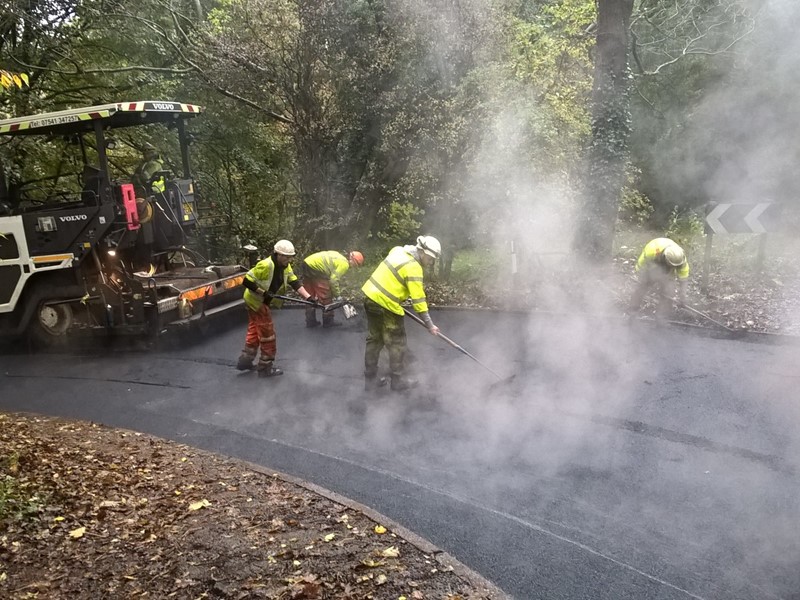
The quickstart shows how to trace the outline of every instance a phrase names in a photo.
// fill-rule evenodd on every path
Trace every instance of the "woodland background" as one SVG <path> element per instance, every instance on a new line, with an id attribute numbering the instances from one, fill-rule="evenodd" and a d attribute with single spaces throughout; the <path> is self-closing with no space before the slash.
<path id="1" fill-rule="evenodd" d="M 798 55 L 792 23 L 799 10 L 788 0 L 258 0 L 4 0 L 0 18 L 0 70 L 27 75 L 29 85 L 13 86 L 0 94 L 0 118 L 127 100 L 163 99 L 201 104 L 206 114 L 192 123 L 194 174 L 204 202 L 204 245 L 213 259 L 231 258 L 249 241 L 268 249 L 277 238 L 290 237 L 301 250 L 358 247 L 377 257 L 392 246 L 428 232 L 440 237 L 446 253 L 437 275 L 446 280 L 458 252 L 508 253 L 512 245 L 539 255 L 576 252 L 592 261 L 606 261 L 620 247 L 620 232 L 633 230 L 672 235 L 692 247 L 702 248 L 702 217 L 711 203 L 770 199 L 797 203 Z M 6 196 L 25 185 L 47 186 L 52 172 L 80 174 L 80 167 L 64 150 L 63 140 L 34 144 L 29 139 L 0 139 L 0 164 Z M 180 163 L 172 136 L 156 128 L 126 133 L 111 158 L 121 177 L 133 171 L 144 143 L 156 144 L 169 165 Z"/>

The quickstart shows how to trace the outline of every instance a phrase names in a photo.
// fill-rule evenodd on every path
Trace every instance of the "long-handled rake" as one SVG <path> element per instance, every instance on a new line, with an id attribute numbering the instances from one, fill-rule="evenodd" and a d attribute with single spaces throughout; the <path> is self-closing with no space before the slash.
<path id="1" fill-rule="evenodd" d="M 679 302 L 678 306 L 704 319 L 729 332 L 735 334 L 742 334 L 744 330 L 741 330 L 729 327 L 722 323 L 714 319 L 705 313 L 694 308 L 686 304 L 680 303 Z"/>
<path id="2" fill-rule="evenodd" d="M 454 348 L 471 359 L 493 375 L 499 380 L 498 383 L 511 380 L 517 375 L 515 374 L 505 378 L 483 363 L 473 355 L 461 346 L 445 335 L 440 331 L 437 336 Z M 413 320 L 422 326 L 427 328 L 424 321 L 406 307 L 403 307 L 404 312 Z"/>

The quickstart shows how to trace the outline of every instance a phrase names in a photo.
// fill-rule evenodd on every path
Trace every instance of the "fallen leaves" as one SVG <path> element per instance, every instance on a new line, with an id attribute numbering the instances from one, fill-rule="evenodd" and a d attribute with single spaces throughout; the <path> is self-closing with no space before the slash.
<path id="1" fill-rule="evenodd" d="M 189 504 L 189 511 L 196 511 L 208 507 L 212 504 L 206 499 L 202 499 L 202 500 Z"/>
<path id="2" fill-rule="evenodd" d="M 361 513 L 273 476 L 248 471 L 238 463 L 176 444 L 131 432 L 122 432 L 94 424 L 66 422 L 50 418 L 0 414 L 0 477 L 13 477 L 18 489 L 37 499 L 20 518 L 2 518 L 0 597 L 21 598 L 32 592 L 44 597 L 168 597 L 179 589 L 177 597 L 260 597 L 304 599 L 332 598 L 443 599 L 457 591 L 466 600 L 492 597 L 456 574 L 432 567 L 431 558 L 400 538 Z"/>

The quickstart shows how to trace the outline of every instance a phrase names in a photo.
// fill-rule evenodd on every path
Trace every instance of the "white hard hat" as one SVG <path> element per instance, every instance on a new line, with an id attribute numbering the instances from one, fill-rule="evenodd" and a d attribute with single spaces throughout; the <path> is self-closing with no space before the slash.
<path id="1" fill-rule="evenodd" d="M 667 247 L 663 252 L 664 258 L 667 264 L 673 267 L 681 267 L 686 261 L 686 257 L 682 248 L 675 244 Z"/>
<path id="2" fill-rule="evenodd" d="M 417 248 L 421 249 L 426 254 L 435 259 L 439 258 L 441 254 L 441 244 L 435 237 L 423 235 L 418 237 L 416 241 L 417 243 Z"/>
<path id="3" fill-rule="evenodd" d="M 274 249 L 275 253 L 284 255 L 289 256 L 294 256 L 296 253 L 295 249 L 293 245 L 290 241 L 286 240 L 280 240 L 275 244 Z"/>

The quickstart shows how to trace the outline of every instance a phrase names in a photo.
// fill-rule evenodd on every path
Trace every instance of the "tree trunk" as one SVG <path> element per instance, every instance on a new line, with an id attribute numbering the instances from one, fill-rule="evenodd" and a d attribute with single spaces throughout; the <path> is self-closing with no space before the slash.
<path id="1" fill-rule="evenodd" d="M 611 253 L 619 199 L 628 158 L 628 143 L 631 127 L 629 106 L 630 102 L 631 76 L 628 64 L 628 32 L 634 0 L 597 0 L 598 14 L 592 99 L 592 139 L 586 154 L 587 163 L 582 196 L 583 203 L 576 245 L 591 261 L 604 262 Z"/>

